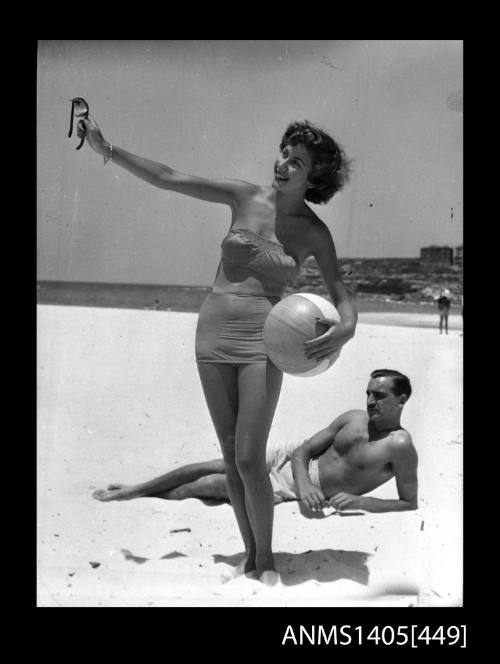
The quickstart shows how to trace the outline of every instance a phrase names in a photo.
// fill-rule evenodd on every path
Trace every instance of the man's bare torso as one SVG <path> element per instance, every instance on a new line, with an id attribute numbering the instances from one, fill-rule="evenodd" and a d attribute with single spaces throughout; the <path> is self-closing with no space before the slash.
<path id="1" fill-rule="evenodd" d="M 372 434 L 370 439 L 368 424 L 369 420 L 366 411 L 352 411 L 352 416 L 347 423 L 337 433 L 332 443 L 321 455 L 318 460 L 318 468 L 320 485 L 327 499 L 341 491 L 359 495 L 369 492 L 394 477 L 391 461 L 390 440 L 394 432 L 384 433 L 379 436 Z"/>

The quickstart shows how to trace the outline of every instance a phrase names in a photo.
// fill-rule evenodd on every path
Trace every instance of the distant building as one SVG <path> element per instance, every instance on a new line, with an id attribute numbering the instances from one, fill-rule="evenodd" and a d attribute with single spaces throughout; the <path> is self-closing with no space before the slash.
<path id="1" fill-rule="evenodd" d="M 447 264 L 453 264 L 453 248 L 446 246 L 431 245 L 420 249 L 420 260 L 423 262 Z"/>
<path id="2" fill-rule="evenodd" d="M 456 265 L 460 267 L 463 267 L 463 245 L 460 245 L 455 248 L 454 259 L 455 266 Z"/>

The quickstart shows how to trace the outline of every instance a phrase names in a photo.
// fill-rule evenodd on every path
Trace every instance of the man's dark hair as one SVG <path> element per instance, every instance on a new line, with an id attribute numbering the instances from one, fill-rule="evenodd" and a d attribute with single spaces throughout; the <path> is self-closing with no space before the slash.
<path id="1" fill-rule="evenodd" d="M 409 398 L 412 392 L 410 381 L 407 376 L 395 370 L 383 369 L 373 371 L 370 375 L 371 378 L 388 377 L 392 377 L 392 392 L 397 396 L 404 394 Z"/>
<path id="2" fill-rule="evenodd" d="M 308 201 L 318 204 L 326 203 L 348 182 L 350 171 L 350 162 L 342 148 L 327 134 L 322 130 L 314 126 L 308 121 L 290 123 L 283 136 L 280 145 L 280 151 L 288 144 L 292 145 L 303 144 L 311 153 L 313 160 L 313 165 L 308 178 L 313 187 L 307 190 L 304 197 Z"/>

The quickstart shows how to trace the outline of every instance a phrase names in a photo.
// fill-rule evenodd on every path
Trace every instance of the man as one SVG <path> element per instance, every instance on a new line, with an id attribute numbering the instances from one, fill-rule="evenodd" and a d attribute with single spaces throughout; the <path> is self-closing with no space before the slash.
<path id="1" fill-rule="evenodd" d="M 384 369 L 372 372 L 367 388 L 367 409 L 347 411 L 338 417 L 327 427 L 303 442 L 272 447 L 268 450 L 267 463 L 276 503 L 300 499 L 302 506 L 314 511 L 330 506 L 339 511 L 359 509 L 369 512 L 385 512 L 417 509 L 417 470 L 418 458 L 409 433 L 401 427 L 400 420 L 403 407 L 411 394 L 411 385 L 407 377 L 397 371 Z M 94 491 L 93 497 L 101 501 L 122 500 L 150 496 L 174 500 L 193 498 L 210 501 L 228 501 L 223 459 L 183 466 L 151 481 L 131 486 L 112 484 L 105 490 Z M 392 478 L 396 480 L 398 499 L 379 499 L 364 495 Z"/>
<path id="2" fill-rule="evenodd" d="M 447 289 L 442 289 L 440 296 L 437 300 L 439 316 L 439 326 L 440 334 L 442 334 L 443 329 L 443 325 L 444 325 L 446 336 L 448 333 L 448 318 L 450 310 L 451 302 L 450 297 L 450 291 Z"/>

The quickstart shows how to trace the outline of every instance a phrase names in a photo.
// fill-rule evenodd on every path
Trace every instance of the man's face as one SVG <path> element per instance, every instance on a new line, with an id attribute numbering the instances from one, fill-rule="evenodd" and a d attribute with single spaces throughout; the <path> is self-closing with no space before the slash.
<path id="1" fill-rule="evenodd" d="M 404 395 L 396 396 L 392 390 L 393 377 L 379 377 L 370 379 L 367 388 L 367 410 L 370 421 L 376 422 L 386 422 L 398 418 L 401 412 L 401 408 L 404 401 Z"/>

